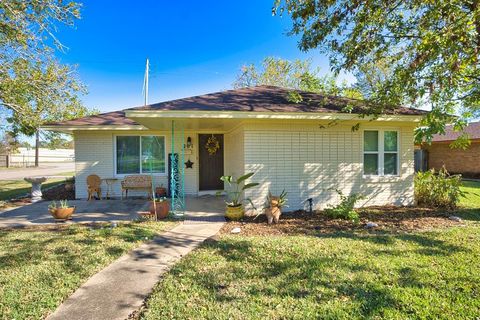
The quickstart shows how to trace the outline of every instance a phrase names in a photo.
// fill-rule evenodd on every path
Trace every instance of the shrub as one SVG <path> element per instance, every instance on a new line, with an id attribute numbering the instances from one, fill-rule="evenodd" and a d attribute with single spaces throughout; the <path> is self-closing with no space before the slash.
<path id="1" fill-rule="evenodd" d="M 461 197 L 465 196 L 465 193 L 460 189 L 461 185 L 461 175 L 450 175 L 444 167 L 437 172 L 433 169 L 425 172 L 418 172 L 415 176 L 415 198 L 418 204 L 430 207 L 452 209 L 456 207 Z"/>
<path id="2" fill-rule="evenodd" d="M 363 195 L 359 194 L 344 195 L 342 191 L 338 189 L 333 189 L 338 193 L 340 197 L 340 203 L 335 206 L 330 205 L 330 207 L 325 209 L 324 212 L 326 215 L 332 218 L 338 218 L 342 219 L 349 220 L 357 224 L 359 220 L 359 214 L 354 208 L 356 203 L 360 200 L 365 198 Z"/>

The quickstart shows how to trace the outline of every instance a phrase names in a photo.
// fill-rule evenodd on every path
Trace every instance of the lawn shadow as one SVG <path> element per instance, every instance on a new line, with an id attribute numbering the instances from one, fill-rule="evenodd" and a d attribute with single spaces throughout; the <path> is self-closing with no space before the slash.
<path id="1" fill-rule="evenodd" d="M 351 239 L 369 243 L 364 252 L 354 259 L 346 254 L 335 252 L 319 253 L 318 256 L 304 255 L 290 251 L 286 254 L 275 242 L 262 241 L 257 238 L 242 238 L 228 237 L 206 243 L 201 247 L 213 251 L 227 261 L 224 265 L 206 273 L 200 272 L 191 276 L 196 285 L 203 287 L 214 294 L 214 300 L 223 303 L 228 303 L 246 298 L 256 301 L 267 299 L 273 301 L 278 298 L 298 300 L 298 304 L 311 303 L 318 305 L 325 305 L 334 301 L 339 302 L 345 300 L 347 310 L 350 306 L 362 317 L 368 318 L 381 316 L 385 310 L 395 309 L 408 313 L 410 308 L 402 304 L 391 285 L 395 286 L 399 290 L 413 288 L 417 289 L 436 288 L 429 278 L 422 278 L 422 271 L 417 269 L 417 263 L 414 259 L 405 265 L 388 266 L 390 276 L 377 283 L 376 276 L 386 272 L 385 267 L 371 262 L 381 256 L 383 260 L 408 254 L 412 254 L 429 259 L 433 257 L 445 257 L 460 252 L 470 253 L 470 248 L 449 243 L 440 239 L 429 233 L 419 234 L 381 232 L 377 233 L 362 233 L 340 232 L 332 234 L 318 234 L 319 239 Z M 195 269 L 199 260 L 186 267 Z M 395 246 L 399 242 L 405 242 L 407 249 L 403 245 Z M 310 302 L 301 302 L 304 298 Z"/>
<path id="2" fill-rule="evenodd" d="M 415 244 L 420 246 L 415 252 L 425 255 L 439 255 L 446 256 L 460 252 L 468 252 L 471 250 L 466 247 L 450 244 L 442 240 L 433 238 L 430 233 L 399 233 L 387 231 L 375 231 L 377 232 L 359 233 L 355 233 L 341 232 L 325 234 L 318 234 L 316 237 L 326 239 L 332 238 L 335 239 L 345 238 L 347 239 L 358 240 L 385 246 L 385 245 L 390 246 L 399 241 L 416 243 Z M 387 252 L 392 255 L 398 254 L 398 252 L 384 249 L 378 249 L 371 253 L 376 254 L 383 254 Z"/>
<path id="3" fill-rule="evenodd" d="M 461 207 L 452 212 L 452 215 L 454 215 L 458 216 L 464 220 L 469 221 L 480 222 L 480 208 L 469 208 Z"/>
<path id="4" fill-rule="evenodd" d="M 313 300 L 318 304 L 324 304 L 340 296 L 348 297 L 361 305 L 362 316 L 366 317 L 375 316 L 382 308 L 396 307 L 398 303 L 387 289 L 360 279 L 351 279 L 347 281 L 340 277 L 332 277 L 325 269 L 331 270 L 335 269 L 353 272 L 371 271 L 371 266 L 363 263 L 357 263 L 338 257 L 329 257 L 323 256 L 293 259 L 280 259 L 276 261 L 269 259 L 256 261 L 257 265 L 254 271 L 245 271 L 249 268 L 241 265 L 251 263 L 247 260 L 257 254 L 254 245 L 249 241 L 227 241 L 222 240 L 216 243 L 209 243 L 203 246 L 212 249 L 230 262 L 227 269 L 219 269 L 214 273 L 202 274 L 195 278 L 196 284 L 214 292 L 216 301 L 227 303 L 237 300 L 245 295 L 254 300 L 264 299 L 264 297 L 300 300 L 304 299 Z M 240 293 L 235 286 L 237 282 L 246 283 Z M 327 288 L 329 293 L 319 294 L 319 287 L 323 292 Z M 233 276 L 229 279 L 223 276 L 227 273 Z"/>
<path id="5" fill-rule="evenodd" d="M 42 262 L 46 258 L 61 262 L 65 267 L 68 272 L 77 272 L 83 269 L 83 259 L 82 255 L 84 252 L 91 253 L 97 250 L 105 250 L 104 254 L 115 257 L 119 256 L 125 252 L 125 248 L 118 244 L 133 243 L 147 238 L 152 239 L 157 233 L 152 230 L 147 229 L 135 224 L 127 224 L 120 227 L 113 229 L 109 227 L 97 226 L 93 227 L 80 225 L 73 225 L 55 230 L 50 229 L 44 230 L 27 229 L 7 230 L 0 231 L 0 239 L 3 253 L 0 257 L 0 269 L 17 268 L 22 268 Z M 104 242 L 108 240 L 113 243 L 104 247 Z"/>

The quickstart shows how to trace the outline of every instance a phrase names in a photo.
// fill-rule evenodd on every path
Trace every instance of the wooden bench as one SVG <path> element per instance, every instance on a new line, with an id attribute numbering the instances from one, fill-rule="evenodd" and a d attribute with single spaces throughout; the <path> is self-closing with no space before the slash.
<path id="1" fill-rule="evenodd" d="M 125 191 L 125 198 L 129 197 L 128 196 L 128 191 L 131 190 L 145 190 L 147 193 L 147 195 L 150 199 L 152 196 L 152 181 L 151 176 L 147 175 L 128 175 L 130 176 L 125 176 L 125 177 L 121 182 L 122 194 L 122 198 L 123 200 L 123 195 Z"/>

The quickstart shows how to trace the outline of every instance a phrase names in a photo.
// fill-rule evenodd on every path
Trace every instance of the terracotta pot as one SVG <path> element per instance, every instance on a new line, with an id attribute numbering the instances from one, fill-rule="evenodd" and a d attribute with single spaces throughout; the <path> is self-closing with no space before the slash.
<path id="1" fill-rule="evenodd" d="M 168 201 L 163 201 L 159 202 L 156 202 L 155 204 L 157 217 L 160 219 L 163 219 L 167 217 L 169 213 L 169 205 Z M 151 213 L 155 213 L 155 210 L 153 201 L 151 201 L 150 204 L 150 211 Z"/>
<path id="2" fill-rule="evenodd" d="M 75 211 L 76 207 L 74 205 L 73 207 L 63 208 L 50 209 L 50 212 L 54 219 L 68 220 L 72 219 L 71 217 Z"/>
<path id="3" fill-rule="evenodd" d="M 155 190 L 156 196 L 159 197 L 165 197 L 167 194 L 167 189 L 164 187 L 157 187 Z"/>
<path id="4" fill-rule="evenodd" d="M 226 208 L 225 217 L 231 220 L 239 220 L 244 217 L 244 209 L 242 205 L 234 207 L 228 206 Z"/>

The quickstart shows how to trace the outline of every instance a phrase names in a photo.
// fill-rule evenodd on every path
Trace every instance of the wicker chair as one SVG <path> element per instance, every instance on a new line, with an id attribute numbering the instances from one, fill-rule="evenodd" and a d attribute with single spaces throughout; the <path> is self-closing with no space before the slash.
<path id="1" fill-rule="evenodd" d="M 94 175 L 88 175 L 87 180 L 88 200 L 93 200 L 91 199 L 95 197 L 94 196 L 95 192 L 100 200 L 101 200 L 101 179 L 98 175 L 92 174 Z"/>

